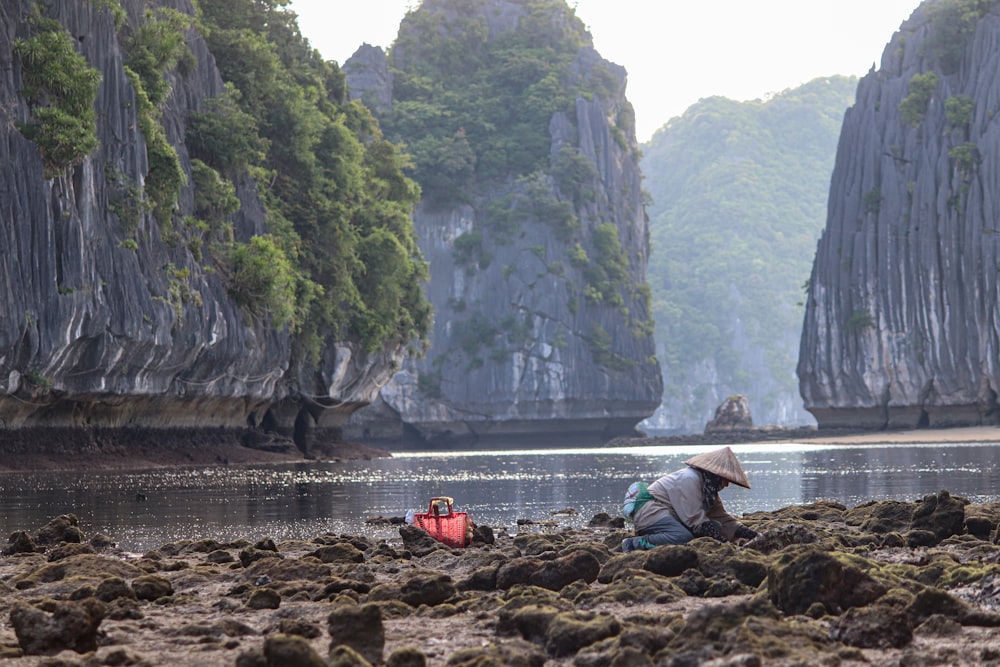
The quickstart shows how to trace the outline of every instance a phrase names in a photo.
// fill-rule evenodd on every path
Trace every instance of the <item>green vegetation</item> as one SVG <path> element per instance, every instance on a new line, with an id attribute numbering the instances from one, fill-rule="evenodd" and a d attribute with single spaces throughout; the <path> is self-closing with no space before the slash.
<path id="1" fill-rule="evenodd" d="M 576 96 L 611 95 L 617 83 L 612 75 L 594 77 L 584 83 L 570 69 L 580 47 L 593 44 L 581 20 L 566 11 L 564 0 L 532 0 L 522 3 L 527 12 L 518 29 L 490 38 L 479 0 L 455 1 L 447 14 L 427 11 L 410 12 L 389 55 L 394 68 L 394 110 L 380 119 L 387 137 L 405 142 L 415 164 L 414 174 L 428 203 L 442 207 L 470 200 L 476 184 L 485 184 L 511 176 L 526 176 L 549 166 L 549 121 L 554 111 L 572 112 Z"/>
<path id="2" fill-rule="evenodd" d="M 975 143 L 967 142 L 960 145 L 952 147 L 948 153 L 949 158 L 955 161 L 956 166 L 959 173 L 963 178 L 968 178 L 979 164 L 981 160 L 978 149 Z"/>
<path id="3" fill-rule="evenodd" d="M 881 190 L 877 187 L 865 192 L 863 199 L 864 210 L 869 213 L 877 214 L 881 206 L 882 199 Z"/>
<path id="4" fill-rule="evenodd" d="M 76 52 L 74 41 L 58 22 L 35 15 L 29 22 L 31 38 L 14 40 L 13 51 L 21 65 L 21 75 L 25 86 L 22 92 L 27 99 L 31 110 L 30 120 L 26 123 L 18 123 L 18 129 L 40 149 L 46 179 L 58 176 L 70 167 L 81 163 L 97 146 L 95 103 L 100 76 L 97 70 L 89 66 L 85 58 Z"/>
<path id="5" fill-rule="evenodd" d="M 294 315 L 295 293 L 295 276 L 293 268 L 283 252 L 269 236 L 255 236 L 247 244 L 235 242 L 228 247 L 229 294 L 237 303 L 255 315 L 265 317 L 278 326 L 291 323 Z"/>
<path id="6" fill-rule="evenodd" d="M 903 122 L 913 127 L 919 126 L 923 119 L 929 102 L 937 85 L 939 78 L 937 73 L 930 71 L 923 73 L 919 73 L 912 76 L 908 85 L 908 95 L 900 102 L 899 109 Z"/>
<path id="7" fill-rule="evenodd" d="M 952 74 L 958 70 L 970 38 L 980 18 L 988 12 L 992 6 L 996 5 L 998 0 L 936 0 L 927 4 L 926 10 L 930 18 L 931 30 L 927 41 L 929 52 L 939 63 L 943 75 Z"/>
<path id="8" fill-rule="evenodd" d="M 200 25 L 227 85 L 227 92 L 191 117 L 187 137 L 193 156 L 202 163 L 193 167 L 197 213 L 209 226 L 209 244 L 217 244 L 230 292 L 249 312 L 289 326 L 297 333 L 295 350 L 298 358 L 316 357 L 326 339 L 357 340 L 369 351 L 425 338 L 431 313 L 420 287 L 428 273 L 414 239 L 410 214 L 420 197 L 420 188 L 402 173 L 408 161 L 385 137 L 365 106 L 347 100 L 345 78 L 335 63 L 326 62 L 306 42 L 284 0 L 200 0 Z M 257 179 L 267 212 L 270 235 L 241 244 L 226 239 L 225 220 L 232 210 L 229 195 L 236 171 L 246 168 Z"/>
<path id="9" fill-rule="evenodd" d="M 665 379 L 665 401 L 673 423 L 700 432 L 723 396 L 736 392 L 749 395 L 755 419 L 775 424 L 780 416 L 764 407 L 782 400 L 799 402 L 795 372 L 803 313 L 801 290 L 810 273 L 817 240 L 825 222 L 828 189 L 844 111 L 854 100 L 856 78 L 835 77 L 818 79 L 764 101 L 739 102 L 717 97 L 700 101 L 659 131 L 643 149 L 642 167 L 651 200 L 648 209 L 652 250 L 649 271 L 658 352 Z M 745 350 L 763 351 L 762 359 Z"/>
<path id="10" fill-rule="evenodd" d="M 874 328 L 875 324 L 871 315 L 867 310 L 854 310 L 845 323 L 845 330 L 850 333 L 857 333 L 865 330 Z"/>
<path id="11" fill-rule="evenodd" d="M 971 122 L 974 109 L 974 102 L 971 97 L 963 95 L 959 95 L 948 98 L 945 103 L 945 110 L 946 118 L 950 127 L 960 129 L 966 129 Z"/>

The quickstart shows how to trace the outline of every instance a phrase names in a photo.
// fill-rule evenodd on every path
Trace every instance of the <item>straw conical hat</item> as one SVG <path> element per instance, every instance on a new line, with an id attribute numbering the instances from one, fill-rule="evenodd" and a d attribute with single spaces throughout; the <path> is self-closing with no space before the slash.
<path id="1" fill-rule="evenodd" d="M 751 486 L 742 467 L 729 446 L 720 449 L 697 455 L 689 459 L 684 463 L 715 474 L 733 483 L 749 489 Z"/>

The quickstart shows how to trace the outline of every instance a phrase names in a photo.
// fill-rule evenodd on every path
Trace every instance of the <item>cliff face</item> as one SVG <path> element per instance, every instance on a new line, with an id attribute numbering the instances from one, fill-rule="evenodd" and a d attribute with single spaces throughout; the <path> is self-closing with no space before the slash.
<path id="1" fill-rule="evenodd" d="M 425 198 L 414 218 L 421 248 L 432 273 L 427 292 L 436 317 L 426 357 L 410 361 L 381 392 L 378 404 L 360 411 L 349 421 L 347 434 L 360 438 L 437 444 L 508 438 L 595 442 L 629 432 L 661 402 L 662 382 L 654 348 L 646 278 L 649 244 L 631 107 L 625 97 L 625 70 L 602 59 L 587 38 L 571 59 L 570 78 L 577 82 L 606 76 L 605 94 L 577 98 L 567 108 L 547 115 L 547 166 L 525 178 L 514 172 L 490 179 L 479 176 L 468 187 L 467 200 L 442 206 Z M 468 2 L 460 14 L 491 40 L 511 40 L 529 12 L 525 2 Z M 386 90 L 369 87 L 370 73 L 386 71 L 383 52 L 365 48 L 345 64 L 351 94 L 369 101 L 386 97 Z M 400 38 L 420 21 L 446 32 L 460 2 L 426 2 L 401 25 Z M 396 42 L 390 64 L 404 74 L 424 66 L 419 56 Z M 497 210 L 508 212 L 509 217 L 498 223 Z M 567 163 L 574 165 L 576 175 L 569 177 Z M 402 136 L 409 144 L 420 138 Z"/>
<path id="2" fill-rule="evenodd" d="M 845 118 L 831 185 L 827 225 L 818 247 L 809 287 L 798 371 L 804 403 L 823 426 L 904 427 L 990 423 L 998 421 L 997 393 L 1000 382 L 1000 299 L 998 294 L 1000 178 L 1000 125 L 995 120 L 1000 103 L 1000 48 L 1000 9 L 993 3 L 979 3 L 974 13 L 964 14 L 961 2 L 925 2 L 901 27 L 884 51 L 880 68 L 861 79 L 855 104 Z"/>
<path id="3" fill-rule="evenodd" d="M 13 55 L 15 39 L 27 40 L 34 3 L 27 0 L 5 0 L 0 7 L 0 320 L 0 426 L 10 434 L 21 427 L 240 428 L 263 426 L 288 434 L 311 425 L 335 426 L 352 408 L 371 399 L 397 361 L 398 349 L 367 356 L 350 343 L 329 344 L 317 365 L 292 363 L 289 328 L 277 329 L 252 316 L 232 300 L 223 277 L 166 234 L 148 210 L 139 206 L 133 217 L 122 212 L 123 202 L 150 181 L 149 146 L 142 130 L 135 88 L 126 71 L 123 34 L 141 22 L 147 7 L 168 7 L 193 16 L 188 0 L 121 0 L 128 19 L 124 29 L 116 28 L 111 4 L 81 0 L 56 3 L 46 17 L 56 20 L 72 36 L 76 49 L 101 76 L 96 102 L 98 147 L 77 165 L 52 178 L 44 173 L 40 149 L 20 130 L 31 116 L 22 61 Z M 192 214 L 195 205 L 190 156 L 183 141 L 191 113 L 224 90 L 222 81 L 203 39 L 192 29 L 184 36 L 193 58 L 165 75 L 172 88 L 159 120 L 186 176 L 173 217 L 175 224 Z M 255 184 L 244 172 L 233 184 L 241 207 L 231 218 L 234 239 L 241 242 L 268 230 Z M 341 412 L 321 410 L 320 404 L 342 404 Z"/>

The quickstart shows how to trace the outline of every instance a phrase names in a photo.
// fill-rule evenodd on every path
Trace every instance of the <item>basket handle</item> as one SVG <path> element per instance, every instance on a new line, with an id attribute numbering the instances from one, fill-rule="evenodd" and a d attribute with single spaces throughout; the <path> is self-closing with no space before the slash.
<path id="1" fill-rule="evenodd" d="M 445 497 L 435 497 L 430 499 L 428 513 L 438 517 L 440 513 L 437 504 L 438 502 L 443 501 L 447 504 L 448 514 L 453 514 L 452 505 L 454 501 L 452 497 Z"/>

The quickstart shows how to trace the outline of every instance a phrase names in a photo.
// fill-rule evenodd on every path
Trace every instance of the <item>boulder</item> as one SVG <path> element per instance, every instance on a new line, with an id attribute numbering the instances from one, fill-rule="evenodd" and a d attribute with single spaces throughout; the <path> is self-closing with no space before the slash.
<path id="1" fill-rule="evenodd" d="M 965 532 L 965 506 L 969 504 L 966 499 L 954 497 L 946 490 L 941 490 L 938 494 L 927 494 L 918 504 L 913 513 L 910 526 L 912 530 L 930 530 L 939 541 Z"/>
<path id="2" fill-rule="evenodd" d="M 743 395 L 730 395 L 717 408 L 713 419 L 707 423 L 704 430 L 705 434 L 738 431 L 744 431 L 754 429 L 748 398 Z"/>
<path id="3" fill-rule="evenodd" d="M 779 609 L 788 614 L 804 614 L 814 602 L 821 602 L 830 613 L 837 614 L 847 608 L 866 605 L 874 601 L 886 592 L 886 587 L 855 567 L 846 565 L 829 553 L 810 549 L 798 555 L 791 555 L 784 564 L 782 558 L 769 571 L 767 577 L 768 599 Z"/>
<path id="4" fill-rule="evenodd" d="M 373 664 L 381 664 L 385 641 L 385 633 L 381 608 L 376 604 L 355 605 L 351 604 L 344 604 L 336 607 L 327 617 L 328 629 L 331 638 L 330 645 L 331 656 L 338 647 L 347 647 L 359 653 L 364 659 Z"/>
<path id="5" fill-rule="evenodd" d="M 98 645 L 98 629 L 106 614 L 106 605 L 95 598 L 86 598 L 79 601 L 47 601 L 37 606 L 18 601 L 10 612 L 10 624 L 14 629 L 19 645 L 26 655 L 53 655 L 67 649 L 80 653 L 95 651 Z"/>
<path id="6" fill-rule="evenodd" d="M 861 608 L 851 608 L 841 615 L 831 633 L 831 637 L 848 645 L 860 648 L 880 649 L 901 648 L 911 643 L 913 635 L 909 617 L 905 609 L 895 606 L 876 604 Z"/>

